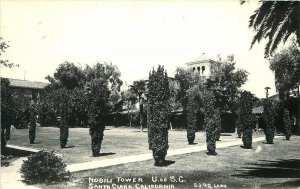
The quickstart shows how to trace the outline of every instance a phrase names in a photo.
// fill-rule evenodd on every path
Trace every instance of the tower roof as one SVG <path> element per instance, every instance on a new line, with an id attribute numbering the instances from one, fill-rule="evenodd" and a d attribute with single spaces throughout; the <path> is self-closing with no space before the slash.
<path id="1" fill-rule="evenodd" d="M 186 63 L 188 66 L 191 65 L 198 63 L 205 62 L 213 62 L 213 61 L 207 54 L 203 53 L 201 55 L 193 60 Z"/>

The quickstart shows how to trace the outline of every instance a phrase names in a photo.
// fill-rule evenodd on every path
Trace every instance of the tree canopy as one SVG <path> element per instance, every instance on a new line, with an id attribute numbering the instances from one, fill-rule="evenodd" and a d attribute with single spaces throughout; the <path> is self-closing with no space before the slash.
<path id="1" fill-rule="evenodd" d="M 280 43 L 281 42 L 285 43 L 289 37 L 293 34 L 295 34 L 296 38 L 298 44 L 300 44 L 300 24 L 299 20 L 300 16 L 300 1 L 261 1 L 260 7 L 257 8 L 252 16 L 250 16 L 249 25 L 255 32 L 255 34 L 251 43 L 251 48 L 256 42 L 260 42 L 263 38 L 267 38 L 267 43 L 265 47 L 265 57 L 269 57 L 275 50 Z"/>
<path id="2" fill-rule="evenodd" d="M 299 46 L 295 43 L 292 44 L 292 45 L 276 54 L 270 59 L 270 68 L 275 74 L 276 85 L 276 89 L 279 91 L 280 95 L 284 95 L 285 96 L 280 96 L 282 100 L 282 98 L 287 97 L 290 90 L 297 87 L 300 83 L 300 50 Z"/>
<path id="3" fill-rule="evenodd" d="M 4 52 L 5 52 L 7 48 L 9 48 L 8 42 L 4 41 L 3 38 L 0 37 L 0 66 L 3 65 L 3 66 L 11 68 L 11 67 L 16 66 L 20 66 L 17 64 L 15 64 L 11 62 L 8 61 L 10 60 L 6 60 L 2 59 L 2 56 Z"/>

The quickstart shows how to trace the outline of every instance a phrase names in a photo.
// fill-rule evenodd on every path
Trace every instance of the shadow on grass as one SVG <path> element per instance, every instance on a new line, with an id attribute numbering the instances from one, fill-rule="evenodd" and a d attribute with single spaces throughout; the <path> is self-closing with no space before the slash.
<path id="1" fill-rule="evenodd" d="M 274 141 L 273 143 L 261 142 L 264 144 L 270 145 L 274 145 Z"/>
<path id="2" fill-rule="evenodd" d="M 264 188 L 298 188 L 300 185 L 300 179 L 297 180 L 284 182 L 282 183 L 278 183 L 264 184 L 259 187 Z"/>
<path id="3" fill-rule="evenodd" d="M 41 144 L 41 142 L 35 142 L 33 143 L 29 143 L 34 145 L 35 144 Z"/>
<path id="4" fill-rule="evenodd" d="M 243 167 L 242 170 L 238 170 L 237 169 L 238 173 L 231 176 L 242 177 L 251 177 L 272 178 L 299 178 L 300 172 L 300 160 L 296 159 L 288 159 L 290 160 L 286 160 L 270 161 L 262 160 L 256 164 L 248 164 L 251 166 L 247 167 Z"/>
<path id="5" fill-rule="evenodd" d="M 148 132 L 144 130 L 142 131 L 138 130 L 140 131 L 132 131 L 135 132 Z"/>
<path id="6" fill-rule="evenodd" d="M 222 132 L 220 136 L 232 136 L 232 134 L 222 134 Z"/>
<path id="7" fill-rule="evenodd" d="M 162 164 L 156 164 L 155 162 L 154 166 L 159 167 L 166 167 L 175 163 L 175 161 L 169 160 L 164 160 Z"/>
<path id="8" fill-rule="evenodd" d="M 245 147 L 244 145 L 239 146 L 244 149 L 253 149 L 253 147 L 247 148 L 249 147 Z"/>
<path id="9" fill-rule="evenodd" d="M 116 153 L 109 152 L 107 153 L 100 153 L 99 157 L 100 156 L 104 156 L 115 155 Z"/>
<path id="10" fill-rule="evenodd" d="M 35 152 L 28 151 L 24 150 L 16 149 L 14 148 L 6 147 L 5 150 L 4 150 L 0 153 L 3 155 L 11 155 L 19 157 L 25 157 L 35 153 Z"/>

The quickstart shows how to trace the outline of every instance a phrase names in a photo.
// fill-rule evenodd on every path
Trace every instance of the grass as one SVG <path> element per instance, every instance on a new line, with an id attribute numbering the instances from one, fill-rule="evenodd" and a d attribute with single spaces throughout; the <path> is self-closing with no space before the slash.
<path id="1" fill-rule="evenodd" d="M 287 141 L 282 138 L 275 139 L 272 145 L 261 142 L 254 143 L 252 149 L 244 149 L 239 146 L 234 146 L 221 149 L 217 149 L 218 156 L 207 156 L 205 151 L 169 157 L 167 159 L 176 162 L 166 167 L 153 167 L 153 160 L 144 161 L 72 173 L 72 182 L 50 185 L 36 185 L 41 188 L 89 188 L 89 177 L 111 180 L 113 183 L 127 186 L 127 188 L 134 187 L 136 183 L 129 182 L 129 183 L 118 182 L 116 177 L 134 178 L 143 180 L 142 184 L 155 184 L 151 179 L 160 178 L 164 181 L 157 184 L 174 184 L 175 188 L 226 188 L 259 188 L 295 188 L 300 185 L 300 171 L 299 148 L 300 136 L 292 136 L 291 141 Z M 120 157 L 129 155 L 149 153 L 147 139 L 147 132 L 139 132 L 139 129 L 119 128 L 108 128 L 105 132 L 104 140 L 102 146 L 101 152 L 104 156 L 96 157 L 92 157 L 90 147 L 90 138 L 87 128 L 71 128 L 69 134 L 68 148 L 60 149 L 59 142 L 59 129 L 50 127 L 46 128 L 37 127 L 37 136 L 35 144 L 29 144 L 27 129 L 12 131 L 9 143 L 33 148 L 53 150 L 62 155 L 67 164 L 99 160 L 103 159 Z M 185 131 L 169 131 L 169 149 L 175 149 L 191 147 L 188 145 Z M 205 137 L 203 132 L 198 132 L 196 136 L 196 143 L 193 147 L 205 144 Z M 226 133 L 221 135 L 221 142 L 228 141 L 232 141 L 237 139 L 236 134 L 230 134 Z M 265 135 L 255 133 L 253 137 L 260 137 Z M 172 183 L 170 179 L 172 176 L 178 182 Z M 112 188 L 111 182 L 103 185 Z M 98 182 L 94 188 L 101 186 Z"/>
<path id="2" fill-rule="evenodd" d="M 133 129 L 127 128 L 113 128 L 109 127 L 104 133 L 104 139 L 102 143 L 102 147 L 100 157 L 92 157 L 90 146 L 91 144 L 88 128 L 70 128 L 67 148 L 61 149 L 59 142 L 59 129 L 52 127 L 38 127 L 36 131 L 36 137 L 35 144 L 30 144 L 28 137 L 28 129 L 14 130 L 11 133 L 11 139 L 7 142 L 11 144 L 33 148 L 40 149 L 54 150 L 57 153 L 61 154 L 65 162 L 69 164 L 92 161 L 110 158 L 123 157 L 123 156 L 134 155 L 149 153 L 148 144 L 147 132 L 139 132 L 138 128 Z M 176 149 L 189 147 L 186 136 L 186 131 L 169 131 L 169 149 Z M 197 132 L 195 141 L 197 144 L 192 147 L 205 144 L 205 137 L 203 132 Z M 222 141 L 231 141 L 236 139 L 236 134 L 224 134 L 221 138 Z M 260 134 L 255 136 L 261 136 Z"/>
<path id="3" fill-rule="evenodd" d="M 89 177 L 106 179 L 110 180 L 114 183 L 120 185 L 132 186 L 134 189 L 136 183 L 131 182 L 127 183 L 122 182 L 118 183 L 117 177 L 142 179 L 144 181 L 139 184 L 154 184 L 151 177 L 165 178 L 168 180 L 157 184 L 174 184 L 175 188 L 226 188 L 255 188 L 297 188 L 300 183 L 300 171 L 299 148 L 300 136 L 293 136 L 291 141 L 287 141 L 282 138 L 275 139 L 272 145 L 261 142 L 254 143 L 252 149 L 244 149 L 239 146 L 234 146 L 221 149 L 217 149 L 218 156 L 207 156 L 204 152 L 200 152 L 169 157 L 168 159 L 176 162 L 166 167 L 153 167 L 153 160 L 144 161 L 86 171 L 78 172 L 72 174 L 73 182 L 54 185 L 38 185 L 42 188 L 89 188 Z M 178 181 L 173 183 L 169 180 L 172 176 Z M 101 185 L 108 185 L 113 188 L 111 183 Z M 94 183 L 99 187 L 100 183 Z M 181 183 L 182 179 L 185 182 Z"/>

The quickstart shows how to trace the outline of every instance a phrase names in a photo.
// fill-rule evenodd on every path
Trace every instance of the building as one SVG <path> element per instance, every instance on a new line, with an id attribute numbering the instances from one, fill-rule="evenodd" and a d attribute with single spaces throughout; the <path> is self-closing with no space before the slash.
<path id="1" fill-rule="evenodd" d="M 203 53 L 199 57 L 191 61 L 186 63 L 187 67 L 195 73 L 199 74 L 201 76 L 205 79 L 207 79 L 215 76 L 216 70 L 220 69 L 221 65 L 221 63 L 217 62 L 210 58 L 207 54 Z"/>
<path id="2" fill-rule="evenodd" d="M 8 79 L 10 83 L 10 87 L 14 90 L 18 90 L 18 92 L 22 93 L 26 98 L 31 99 L 38 99 L 39 97 L 40 92 L 47 86 L 51 83 L 40 82 L 24 80 L 17 79 L 7 78 Z"/>

